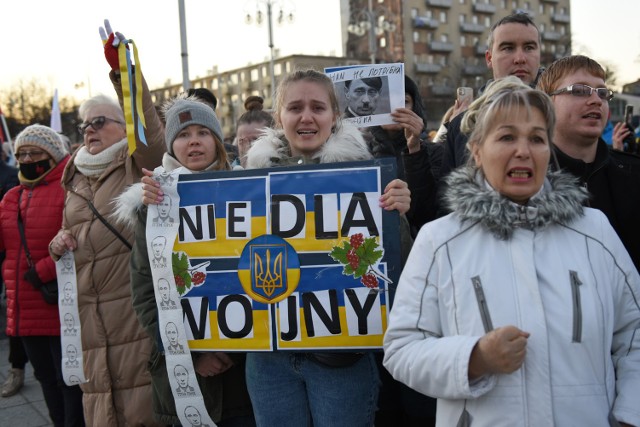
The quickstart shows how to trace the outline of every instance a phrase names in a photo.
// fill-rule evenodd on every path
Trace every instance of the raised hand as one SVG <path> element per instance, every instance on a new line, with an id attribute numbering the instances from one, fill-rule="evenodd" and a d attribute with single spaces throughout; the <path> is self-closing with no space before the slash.
<path id="1" fill-rule="evenodd" d="M 126 44 L 126 39 L 122 33 L 117 32 L 113 32 L 108 19 L 104 19 L 104 27 L 99 27 L 99 32 L 102 42 L 103 42 L 105 58 L 113 70 L 119 70 L 119 64 L 118 47 L 121 42 Z"/>

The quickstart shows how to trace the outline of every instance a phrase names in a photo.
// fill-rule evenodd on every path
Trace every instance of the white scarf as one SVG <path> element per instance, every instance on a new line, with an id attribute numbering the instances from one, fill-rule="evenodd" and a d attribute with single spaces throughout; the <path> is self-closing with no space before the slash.
<path id="1" fill-rule="evenodd" d="M 125 138 L 120 141 L 113 144 L 102 151 L 94 155 L 87 150 L 86 146 L 82 146 L 78 151 L 74 159 L 74 163 L 77 169 L 84 175 L 88 177 L 95 177 L 100 176 L 113 161 L 120 150 L 127 145 L 127 139 Z"/>

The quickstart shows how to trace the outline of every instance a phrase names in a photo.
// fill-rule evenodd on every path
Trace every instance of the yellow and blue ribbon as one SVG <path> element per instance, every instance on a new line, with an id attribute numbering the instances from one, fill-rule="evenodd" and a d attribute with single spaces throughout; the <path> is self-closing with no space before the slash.
<path id="1" fill-rule="evenodd" d="M 138 136 L 141 143 L 148 146 L 144 131 L 146 127 L 142 102 L 142 72 L 137 50 L 133 40 L 130 39 L 119 44 L 118 49 L 123 98 L 124 113 L 129 151 L 130 156 L 136 149 L 136 127 L 137 125 Z M 127 44 L 131 44 L 134 55 L 136 70 L 134 71 L 131 63 L 130 52 L 127 48 Z M 135 87 L 133 84 L 135 80 Z"/>

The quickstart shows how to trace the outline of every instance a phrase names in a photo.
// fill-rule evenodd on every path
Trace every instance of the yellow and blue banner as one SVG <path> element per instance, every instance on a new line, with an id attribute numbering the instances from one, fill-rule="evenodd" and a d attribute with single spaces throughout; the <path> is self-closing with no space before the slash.
<path id="1" fill-rule="evenodd" d="M 162 218 L 164 206 L 158 206 L 157 215 L 148 226 L 159 227 L 163 221 L 179 221 L 179 230 L 172 251 L 172 263 L 176 289 L 180 296 L 186 333 L 190 350 L 243 351 L 356 350 L 381 348 L 390 306 L 390 298 L 400 275 L 399 217 L 397 212 L 387 212 L 379 206 L 379 199 L 385 187 L 396 175 L 395 159 L 379 159 L 374 161 L 254 170 L 180 175 L 177 184 L 179 203 L 177 218 Z M 151 244 L 159 264 L 163 262 L 162 250 L 163 240 Z"/>

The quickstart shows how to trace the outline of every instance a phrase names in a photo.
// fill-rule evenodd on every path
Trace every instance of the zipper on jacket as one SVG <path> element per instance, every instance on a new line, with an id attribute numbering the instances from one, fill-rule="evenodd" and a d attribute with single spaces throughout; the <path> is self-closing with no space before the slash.
<path id="1" fill-rule="evenodd" d="M 481 281 L 479 276 L 475 276 L 471 278 L 474 289 L 481 317 L 485 332 L 487 333 L 494 329 L 493 327 L 488 307 L 483 290 Z"/>
<path id="2" fill-rule="evenodd" d="M 582 283 L 580 280 L 576 271 L 570 270 L 570 279 L 572 292 L 573 312 L 573 334 L 572 341 L 577 343 L 581 342 L 582 329 L 582 313 L 580 293 L 580 287 Z"/>

